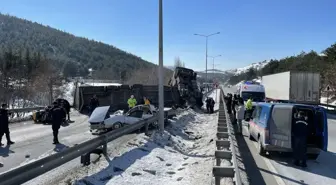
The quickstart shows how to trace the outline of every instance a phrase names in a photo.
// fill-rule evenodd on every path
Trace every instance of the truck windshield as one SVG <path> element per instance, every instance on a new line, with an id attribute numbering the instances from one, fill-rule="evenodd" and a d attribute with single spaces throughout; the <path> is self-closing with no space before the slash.
<path id="1" fill-rule="evenodd" d="M 242 97 L 245 102 L 246 100 L 247 102 L 248 98 L 252 97 L 254 103 L 255 102 L 263 102 L 265 99 L 265 93 L 263 92 L 242 92 Z"/>

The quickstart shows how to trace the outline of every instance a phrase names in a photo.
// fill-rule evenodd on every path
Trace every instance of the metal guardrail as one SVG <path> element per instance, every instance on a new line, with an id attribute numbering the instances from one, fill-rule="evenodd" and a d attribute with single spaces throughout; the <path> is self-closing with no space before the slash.
<path id="1" fill-rule="evenodd" d="M 0 185 L 15 185 L 24 183 L 45 173 L 66 163 L 81 156 L 81 163 L 87 164 L 86 160 L 89 160 L 90 153 L 95 153 L 96 150 L 101 147 L 101 152 L 106 154 L 107 150 L 107 143 L 116 139 L 122 136 L 133 132 L 145 126 L 147 132 L 148 128 L 148 125 L 158 120 L 158 116 L 153 116 L 153 117 L 146 119 L 132 125 L 126 126 L 119 129 L 104 134 L 100 136 L 60 152 L 44 158 L 4 173 L 0 175 Z"/>
<path id="2" fill-rule="evenodd" d="M 213 168 L 213 175 L 215 178 L 215 185 L 221 185 L 221 179 L 226 177 L 227 178 L 233 178 L 236 185 L 241 185 L 241 179 L 237 163 L 235 148 L 233 141 L 234 136 L 235 138 L 233 127 L 229 119 L 229 115 L 228 115 L 224 100 L 224 93 L 222 88 L 221 90 L 219 112 L 217 132 L 216 148 L 215 155 L 216 160 L 216 164 Z M 225 159 L 231 161 L 232 166 L 221 166 L 222 160 Z"/>
<path id="3" fill-rule="evenodd" d="M 45 108 L 46 107 L 39 106 L 41 107 L 32 107 L 24 108 L 12 109 L 8 109 L 8 112 L 15 113 L 32 112 L 30 111 L 41 110 Z"/>

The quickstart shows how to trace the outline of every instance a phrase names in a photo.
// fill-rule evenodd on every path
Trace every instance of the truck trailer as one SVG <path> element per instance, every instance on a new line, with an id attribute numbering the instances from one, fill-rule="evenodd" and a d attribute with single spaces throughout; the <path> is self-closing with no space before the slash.
<path id="1" fill-rule="evenodd" d="M 315 72 L 296 72 L 288 71 L 284 72 L 265 76 L 262 77 L 261 84 L 265 87 L 266 101 L 289 102 L 301 103 L 308 104 L 320 104 L 320 74 Z"/>

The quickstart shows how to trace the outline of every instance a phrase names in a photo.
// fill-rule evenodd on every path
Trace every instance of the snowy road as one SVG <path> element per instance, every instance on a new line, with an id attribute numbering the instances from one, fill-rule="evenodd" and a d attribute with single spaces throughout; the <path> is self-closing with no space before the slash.
<path id="1" fill-rule="evenodd" d="M 66 146 L 70 147 L 76 144 L 80 143 L 93 137 L 89 130 L 87 120 L 87 116 L 79 114 L 78 112 L 73 111 L 71 114 L 71 118 L 74 122 L 65 127 L 61 127 L 59 134 L 59 139 L 62 144 L 56 146 L 52 144 L 53 140 L 51 125 L 35 124 L 31 121 L 16 123 L 10 125 L 11 139 L 17 143 L 9 147 L 3 146 L 0 150 L 0 159 L 4 166 L 0 168 L 0 173 L 2 173 L 13 168 L 24 164 L 31 161 L 39 158 L 48 156 L 56 152 L 53 150 L 60 150 Z M 6 141 L 4 136 L 3 140 Z"/>

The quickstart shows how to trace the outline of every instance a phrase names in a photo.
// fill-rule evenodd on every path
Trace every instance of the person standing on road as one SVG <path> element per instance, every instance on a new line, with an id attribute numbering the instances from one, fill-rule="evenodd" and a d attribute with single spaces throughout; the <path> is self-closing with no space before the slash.
<path id="1" fill-rule="evenodd" d="M 297 115 L 297 117 L 295 123 L 293 127 L 293 136 L 294 142 L 293 149 L 294 161 L 294 165 L 299 166 L 301 160 L 301 166 L 303 167 L 307 167 L 306 161 L 307 149 L 307 141 L 308 129 L 308 125 L 307 120 L 308 122 L 308 118 L 305 113 L 306 112 L 300 111 Z"/>
<path id="2" fill-rule="evenodd" d="M 231 107 L 233 114 L 234 121 L 233 119 L 233 124 L 235 124 L 237 120 L 236 119 L 236 106 L 238 105 L 238 101 L 237 96 L 235 93 L 232 99 L 232 103 Z"/>
<path id="3" fill-rule="evenodd" d="M 127 104 L 128 102 L 128 108 L 130 109 L 136 106 L 137 102 L 135 98 L 134 99 L 134 95 L 130 95 L 132 96 L 128 99 Z"/>
<path id="4" fill-rule="evenodd" d="M 249 98 L 246 103 L 246 112 L 247 116 L 243 116 L 249 118 L 250 118 L 252 114 L 253 108 L 252 97 L 249 97 Z"/>
<path id="5" fill-rule="evenodd" d="M 2 104 L 0 111 L 0 145 L 3 146 L 2 142 L 2 138 L 4 134 L 6 135 L 7 143 L 7 145 L 10 145 L 16 143 L 12 141 L 11 141 L 10 137 L 9 126 L 9 121 L 8 116 L 9 114 L 7 108 L 7 104 Z"/>
<path id="6" fill-rule="evenodd" d="M 231 110 L 232 106 L 232 94 L 228 94 L 227 105 L 227 110 L 228 114 L 231 114 L 232 112 L 232 108 Z"/>
<path id="7" fill-rule="evenodd" d="M 90 105 L 88 106 L 90 106 L 90 110 L 89 114 L 91 115 L 92 113 L 95 109 L 95 108 L 99 106 L 99 101 L 96 95 L 93 95 L 93 96 L 90 101 Z"/>
<path id="8" fill-rule="evenodd" d="M 207 113 L 210 113 L 210 101 L 211 101 L 209 97 L 208 96 L 205 102 L 206 102 L 206 109 Z"/>
<path id="9" fill-rule="evenodd" d="M 210 114 L 214 113 L 214 108 L 215 102 L 213 98 L 210 98 Z"/>
<path id="10" fill-rule="evenodd" d="M 236 110 L 236 117 L 238 129 L 237 129 L 238 131 L 237 132 L 238 134 L 242 134 L 242 122 L 244 118 L 245 109 L 243 100 L 242 99 L 238 99 L 238 103 L 235 108 Z"/>
<path id="11" fill-rule="evenodd" d="M 53 144 L 59 144 L 58 136 L 59 130 L 61 126 L 66 113 L 64 112 L 63 108 L 59 106 L 57 102 L 55 102 L 53 103 L 54 107 L 53 107 L 51 112 L 52 116 L 52 121 L 53 139 Z"/>
<path id="12" fill-rule="evenodd" d="M 148 98 L 147 97 L 143 97 L 144 101 L 144 105 L 143 108 L 144 114 L 147 114 L 149 112 L 150 108 L 150 102 Z"/>
<path id="13" fill-rule="evenodd" d="M 145 105 L 149 106 L 150 104 L 150 102 L 148 98 L 146 97 L 144 97 L 144 105 Z"/>

